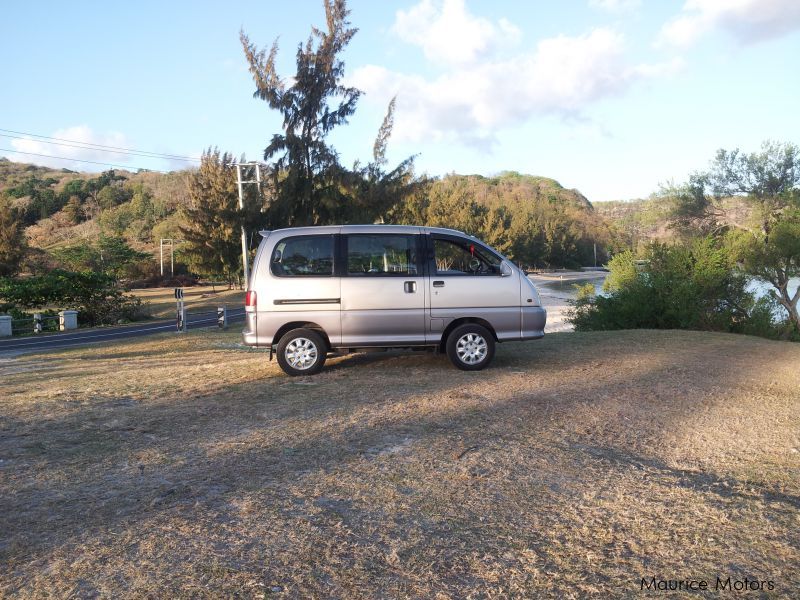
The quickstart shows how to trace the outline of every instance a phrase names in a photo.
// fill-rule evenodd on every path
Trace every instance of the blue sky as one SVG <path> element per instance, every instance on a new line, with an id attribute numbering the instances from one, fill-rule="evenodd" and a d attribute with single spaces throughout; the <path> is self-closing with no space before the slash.
<path id="1" fill-rule="evenodd" d="M 365 91 L 352 122 L 330 137 L 345 163 L 369 160 L 374 139 L 390 97 L 398 95 L 395 131 L 389 147 L 390 165 L 417 153 L 417 172 L 440 176 L 449 172 L 490 175 L 509 170 L 551 177 L 595 201 L 645 197 L 669 180 L 679 181 L 707 164 L 718 147 L 756 150 L 765 138 L 800 143 L 800 71 L 800 3 L 795 0 L 694 0 L 682 1 L 612 0 L 538 1 L 418 0 L 381 2 L 350 0 L 351 22 L 360 29 L 345 53 L 348 82 Z M 133 3 L 47 2 L 6 4 L 0 24 L 0 129 L 113 146 L 196 157 L 208 145 L 259 160 L 269 137 L 281 127 L 279 117 L 251 95 L 254 89 L 237 36 L 241 26 L 262 47 L 279 38 L 279 66 L 284 77 L 294 73 L 294 51 L 313 25 L 324 25 L 322 0 L 300 0 L 290 3 L 263 0 L 259 2 L 142 2 Z M 192 164 L 46 144 L 41 140 L 0 137 L 0 148 L 69 157 L 69 162 L 1 151 L 0 155 L 18 161 L 93 170 L 105 167 L 73 161 L 80 159 L 165 170 Z"/>

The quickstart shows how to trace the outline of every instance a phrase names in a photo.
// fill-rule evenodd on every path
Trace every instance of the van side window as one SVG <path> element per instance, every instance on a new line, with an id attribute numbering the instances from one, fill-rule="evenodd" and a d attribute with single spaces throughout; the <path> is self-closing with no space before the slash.
<path id="1" fill-rule="evenodd" d="M 434 238 L 434 255 L 437 275 L 496 275 L 500 273 L 501 260 L 470 240 L 457 240 Z"/>
<path id="2" fill-rule="evenodd" d="M 412 235 L 384 234 L 359 234 L 347 236 L 347 275 L 375 276 L 396 275 L 414 275 L 418 273 L 417 261 L 416 236 Z"/>
<path id="3" fill-rule="evenodd" d="M 271 272 L 277 276 L 331 276 L 333 272 L 333 237 L 329 235 L 319 235 L 288 238 L 277 243 L 273 251 L 271 259 Z"/>

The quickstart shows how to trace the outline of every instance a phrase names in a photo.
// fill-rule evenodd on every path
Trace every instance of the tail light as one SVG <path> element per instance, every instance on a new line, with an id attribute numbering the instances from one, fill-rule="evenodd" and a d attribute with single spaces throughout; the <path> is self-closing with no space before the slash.
<path id="1" fill-rule="evenodd" d="M 246 310 L 255 310 L 257 305 L 257 296 L 256 291 L 250 290 L 246 292 L 245 305 Z"/>

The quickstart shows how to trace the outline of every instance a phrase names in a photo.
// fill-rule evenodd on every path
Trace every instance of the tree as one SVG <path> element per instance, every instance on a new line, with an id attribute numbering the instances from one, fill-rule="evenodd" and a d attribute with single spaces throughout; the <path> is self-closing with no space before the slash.
<path id="1" fill-rule="evenodd" d="M 96 198 L 97 202 L 100 208 L 104 210 L 114 207 L 128 201 L 131 197 L 130 193 L 123 187 L 115 185 L 107 185 L 97 191 Z"/>
<path id="2" fill-rule="evenodd" d="M 267 102 L 271 109 L 279 111 L 283 118 L 283 133 L 274 135 L 263 153 L 266 161 L 274 159 L 270 173 L 273 196 L 266 216 L 270 226 L 288 226 L 315 225 L 333 222 L 340 219 L 347 199 L 344 193 L 348 174 L 340 164 L 337 152 L 324 141 L 335 127 L 345 124 L 355 110 L 360 93 L 357 89 L 341 85 L 345 65 L 339 57 L 357 30 L 348 26 L 346 0 L 324 0 L 327 31 L 314 27 L 305 45 L 299 44 L 296 56 L 297 69 L 290 86 L 277 74 L 275 62 L 278 46 L 276 40 L 268 53 L 252 44 L 244 31 L 240 31 L 240 39 L 256 88 L 253 96 Z"/>
<path id="3" fill-rule="evenodd" d="M 15 275 L 19 270 L 22 261 L 25 256 L 27 247 L 23 218 L 19 211 L 12 207 L 8 200 L 0 197 L 0 277 Z"/>
<path id="4" fill-rule="evenodd" d="M 138 251 L 129 246 L 123 238 L 118 236 L 101 236 L 95 244 L 83 243 L 63 247 L 52 251 L 53 256 L 57 259 L 60 264 L 75 272 L 93 272 L 106 274 L 116 279 L 130 274 L 131 268 L 144 261 L 152 260 L 152 254 Z"/>
<path id="5" fill-rule="evenodd" d="M 113 185 L 117 182 L 125 181 L 125 176 L 117 175 L 113 169 L 103 172 L 100 176 L 85 181 L 81 189 L 85 197 L 85 209 L 90 219 L 98 216 L 103 208 L 107 208 L 128 199 L 126 198 L 118 198 L 117 195 L 118 188 L 109 190 L 103 194 L 101 199 L 101 191 Z"/>
<path id="6" fill-rule="evenodd" d="M 120 278 L 128 272 L 130 268 L 137 264 L 147 260 L 152 260 L 152 255 L 148 253 L 138 251 L 129 246 L 125 240 L 121 237 L 115 236 L 101 236 L 97 243 L 97 250 L 99 257 L 99 265 L 100 271 L 116 278 Z"/>
<path id="7" fill-rule="evenodd" d="M 75 224 L 79 224 L 83 219 L 82 208 L 80 198 L 76 195 L 71 195 L 63 210 L 70 223 Z"/>
<path id="8" fill-rule="evenodd" d="M 186 244 L 182 250 L 189 260 L 190 268 L 197 273 L 208 276 L 224 276 L 230 284 L 242 271 L 240 229 L 243 223 L 249 232 L 256 231 L 260 215 L 261 201 L 252 186 L 247 186 L 246 213 L 238 209 L 238 195 L 233 156 L 215 149 L 209 149 L 202 155 L 200 168 L 189 176 L 189 192 L 191 203 L 185 210 L 185 224 L 179 228 Z"/>
<path id="9" fill-rule="evenodd" d="M 373 147 L 373 160 L 364 167 L 360 166 L 359 161 L 355 163 L 349 179 L 348 192 L 349 199 L 341 212 L 340 223 L 383 223 L 392 220 L 392 209 L 401 204 L 426 185 L 426 181 L 415 178 L 413 172 L 414 156 L 408 157 L 388 173 L 385 168 L 388 161 L 386 157 L 387 145 L 393 129 L 396 98 L 392 98 L 388 106 L 386 114 L 376 137 Z"/>
<path id="10" fill-rule="evenodd" d="M 800 332 L 800 317 L 798 313 L 799 289 L 792 292 L 789 286 L 792 278 L 800 276 L 800 147 L 790 143 L 764 142 L 760 152 L 746 154 L 736 151 L 719 150 L 708 172 L 694 173 L 687 184 L 666 190 L 666 194 L 673 202 L 673 221 L 679 227 L 699 230 L 704 233 L 726 234 L 736 250 L 741 267 L 747 273 L 772 285 L 771 295 L 786 311 L 796 331 Z M 732 197 L 744 198 L 750 209 L 748 215 L 734 214 L 728 201 Z"/>

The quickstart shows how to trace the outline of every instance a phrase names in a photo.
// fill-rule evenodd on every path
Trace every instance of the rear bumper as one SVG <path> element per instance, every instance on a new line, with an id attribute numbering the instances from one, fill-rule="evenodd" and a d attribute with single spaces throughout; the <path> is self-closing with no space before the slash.
<path id="1" fill-rule="evenodd" d="M 528 340 L 543 338 L 547 317 L 546 310 L 540 306 L 530 307 L 524 306 L 522 309 L 522 323 L 521 340 Z"/>
<path id="2" fill-rule="evenodd" d="M 242 332 L 244 344 L 250 346 L 258 346 L 257 325 L 257 312 L 247 312 L 245 315 L 245 326 Z"/>

